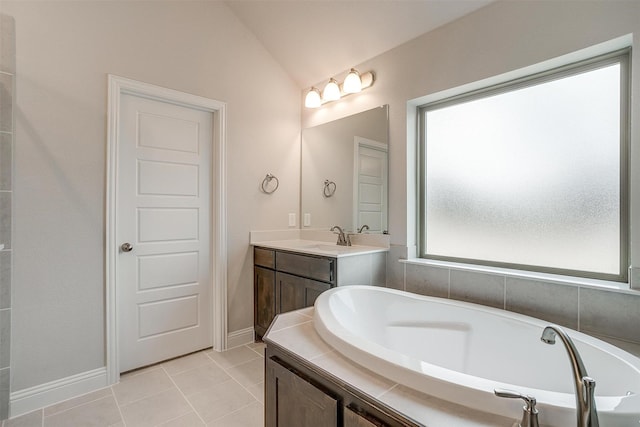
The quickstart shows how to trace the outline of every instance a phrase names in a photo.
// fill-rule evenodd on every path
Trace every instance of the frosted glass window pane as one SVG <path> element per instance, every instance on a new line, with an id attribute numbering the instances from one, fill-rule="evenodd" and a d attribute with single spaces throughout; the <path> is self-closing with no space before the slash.
<path id="1" fill-rule="evenodd" d="M 426 254 L 439 256 L 610 274 L 620 274 L 620 63 L 579 74 L 507 92 L 425 111 L 425 159 L 426 189 L 424 238 Z"/>

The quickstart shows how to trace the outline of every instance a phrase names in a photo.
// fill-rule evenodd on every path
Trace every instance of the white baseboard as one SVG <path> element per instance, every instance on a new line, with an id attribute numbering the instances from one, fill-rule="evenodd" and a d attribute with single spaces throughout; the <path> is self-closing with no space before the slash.
<path id="1" fill-rule="evenodd" d="M 254 330 L 252 326 L 248 328 L 228 333 L 227 338 L 227 349 L 230 349 L 236 347 L 254 342 Z"/>
<path id="2" fill-rule="evenodd" d="M 39 409 L 103 388 L 108 386 L 106 368 L 102 367 L 94 370 L 85 372 L 15 392 L 10 394 L 9 410 L 9 414 L 11 418 Z"/>

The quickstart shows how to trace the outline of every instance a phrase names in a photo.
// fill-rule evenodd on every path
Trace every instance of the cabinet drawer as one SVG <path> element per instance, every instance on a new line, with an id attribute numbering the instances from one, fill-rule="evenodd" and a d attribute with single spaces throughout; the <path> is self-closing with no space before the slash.
<path id="1" fill-rule="evenodd" d="M 335 268 L 335 259 L 329 258 L 308 256 L 282 252 L 278 252 L 276 256 L 276 268 L 277 270 L 325 282 L 335 283 L 336 279 Z"/>
<path id="2" fill-rule="evenodd" d="M 275 268 L 275 251 L 256 247 L 254 249 L 254 265 L 266 267 L 271 269 Z"/>

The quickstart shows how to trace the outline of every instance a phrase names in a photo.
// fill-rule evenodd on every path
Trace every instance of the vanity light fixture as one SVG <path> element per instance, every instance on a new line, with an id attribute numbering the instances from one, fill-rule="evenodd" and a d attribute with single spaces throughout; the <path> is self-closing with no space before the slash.
<path id="1" fill-rule="evenodd" d="M 325 102 L 338 100 L 341 96 L 340 88 L 338 82 L 333 78 L 331 78 L 324 88 L 322 94 L 322 98 Z"/>
<path id="2" fill-rule="evenodd" d="M 362 89 L 362 81 L 359 73 L 356 69 L 352 68 L 345 79 L 343 85 L 343 91 L 346 93 L 359 93 Z"/>
<path id="3" fill-rule="evenodd" d="M 310 108 L 317 108 L 325 103 L 337 100 L 352 93 L 357 93 L 373 85 L 374 79 L 374 75 L 371 71 L 361 74 L 356 69 L 351 68 L 343 84 L 339 84 L 334 78 L 330 78 L 328 82 L 323 89 L 322 93 L 315 87 L 310 88 L 305 97 L 305 107 Z"/>
<path id="4" fill-rule="evenodd" d="M 310 108 L 315 108 L 320 107 L 322 102 L 321 99 L 320 93 L 318 89 L 314 87 L 312 87 L 307 94 L 305 98 L 305 107 Z"/>

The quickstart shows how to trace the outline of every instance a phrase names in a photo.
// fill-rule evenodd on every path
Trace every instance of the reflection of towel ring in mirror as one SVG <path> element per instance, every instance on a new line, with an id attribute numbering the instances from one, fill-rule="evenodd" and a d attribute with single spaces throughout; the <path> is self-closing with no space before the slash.
<path id="1" fill-rule="evenodd" d="M 327 180 L 324 181 L 324 186 L 323 193 L 325 198 L 328 198 L 334 195 L 335 192 L 337 187 L 335 183 L 335 182 Z"/>
<path id="2" fill-rule="evenodd" d="M 266 194 L 271 194 L 275 192 L 278 188 L 279 184 L 279 181 L 277 177 L 269 173 L 268 173 L 262 182 L 261 187 L 262 191 Z M 267 188 L 269 184 L 270 184 L 272 180 L 275 180 L 275 186 L 273 189 L 269 190 Z"/>

